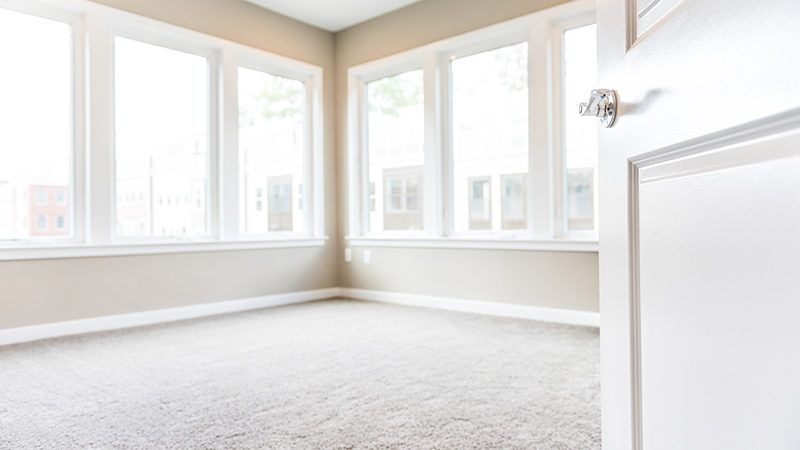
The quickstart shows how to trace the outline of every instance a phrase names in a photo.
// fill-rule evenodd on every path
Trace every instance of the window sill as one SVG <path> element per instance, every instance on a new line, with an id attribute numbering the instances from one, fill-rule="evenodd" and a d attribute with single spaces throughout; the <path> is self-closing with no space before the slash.
<path id="1" fill-rule="evenodd" d="M 465 249 L 508 250 L 582 252 L 596 253 L 600 249 L 597 240 L 581 239 L 530 239 L 510 238 L 506 239 L 498 238 L 414 238 L 404 237 L 400 238 L 392 237 L 347 237 L 346 240 L 349 246 L 374 247 L 434 248 Z"/>
<path id="2" fill-rule="evenodd" d="M 143 244 L 85 245 L 77 244 L 25 247 L 21 246 L 0 248 L 0 261 L 53 259 L 142 255 L 224 251 L 310 247 L 324 246 L 328 237 L 310 237 L 306 238 L 278 239 L 254 241 L 181 242 L 171 243 Z"/>

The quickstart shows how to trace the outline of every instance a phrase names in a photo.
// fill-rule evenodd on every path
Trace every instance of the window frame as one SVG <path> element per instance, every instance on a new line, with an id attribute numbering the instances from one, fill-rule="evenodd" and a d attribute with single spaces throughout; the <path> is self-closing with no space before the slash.
<path id="1" fill-rule="evenodd" d="M 86 239 L 86 225 L 85 218 L 87 207 L 85 199 L 86 185 L 86 142 L 84 132 L 86 125 L 86 104 L 85 100 L 86 88 L 86 57 L 83 36 L 85 32 L 84 22 L 79 12 L 59 7 L 58 4 L 20 0 L 0 0 L 0 8 L 62 23 L 70 27 L 71 35 L 72 66 L 70 83 L 72 87 L 71 103 L 72 107 L 71 127 L 72 131 L 70 152 L 69 183 L 67 191 L 67 199 L 71 200 L 71 206 L 68 210 L 68 219 L 65 224 L 69 231 L 69 235 L 61 237 L 43 236 L 30 236 L 26 239 L 18 239 L 0 240 L 0 248 L 22 248 L 34 245 L 38 246 L 71 245 L 81 242 Z"/>
<path id="2" fill-rule="evenodd" d="M 562 36 L 564 26 L 584 21 L 594 23 L 594 6 L 590 0 L 576 0 L 501 23 L 440 41 L 348 69 L 347 226 L 346 243 L 357 246 L 384 246 L 550 250 L 597 252 L 597 230 L 583 233 L 566 233 L 562 205 L 565 177 L 560 172 L 563 166 L 561 93 L 556 93 L 561 87 L 561 44 L 554 41 L 556 36 Z M 456 188 L 453 184 L 452 74 L 450 63 L 453 59 L 524 42 L 528 43 L 528 127 L 529 163 L 526 180 L 526 201 L 527 229 L 513 230 L 455 232 L 453 210 Z M 370 81 L 409 70 L 412 62 L 423 69 L 425 125 L 424 232 L 371 232 L 368 228 L 369 200 L 368 179 L 364 177 L 368 167 L 366 85 Z"/>
<path id="3" fill-rule="evenodd" d="M 220 222 L 213 218 L 218 216 L 219 198 L 213 194 L 220 186 L 218 155 L 220 150 L 219 139 L 219 87 L 220 83 L 218 54 L 213 47 L 184 36 L 179 30 L 155 29 L 134 25 L 126 21 L 112 23 L 112 88 L 110 121 L 112 129 L 116 131 L 116 38 L 122 38 L 204 58 L 208 64 L 207 73 L 208 81 L 207 154 L 206 162 L 208 166 L 207 181 L 205 185 L 205 196 L 206 206 L 205 219 L 206 235 L 188 237 L 172 236 L 126 236 L 118 234 L 116 223 L 117 213 L 116 176 L 117 172 L 116 139 L 111 140 L 110 157 L 112 169 L 112 181 L 110 187 L 111 202 L 110 211 L 112 225 L 110 241 L 114 244 L 140 244 L 194 242 L 212 242 L 219 233 Z"/>
<path id="4" fill-rule="evenodd" d="M 387 64 L 381 64 L 373 70 L 366 71 L 364 76 L 360 76 L 355 79 L 350 80 L 352 88 L 358 90 L 358 94 L 349 100 L 357 102 L 355 107 L 361 111 L 355 128 L 358 135 L 359 144 L 357 165 L 358 169 L 358 180 L 347 179 L 359 188 L 360 196 L 352 201 L 360 205 L 356 215 L 361 230 L 369 230 L 370 226 L 369 218 L 370 208 L 370 189 L 371 183 L 375 183 L 376 193 L 378 180 L 370 180 L 369 173 L 368 97 L 367 90 L 369 83 L 388 77 L 422 69 L 423 75 L 423 109 L 426 113 L 423 118 L 425 122 L 425 142 L 423 146 L 424 159 L 423 166 L 423 188 L 421 193 L 423 200 L 422 222 L 423 230 L 391 230 L 369 231 L 369 235 L 392 238 L 407 237 L 429 237 L 428 225 L 432 219 L 428 199 L 430 182 L 429 171 L 425 169 L 434 163 L 428 141 L 429 127 L 427 111 L 429 107 L 427 93 L 428 74 L 425 68 L 426 61 L 414 52 L 394 60 Z M 377 194 L 375 193 L 376 209 L 377 213 Z M 386 192 L 383 192 L 384 208 Z"/>
<path id="5" fill-rule="evenodd" d="M 599 214 L 597 190 L 599 186 L 595 183 L 595 193 L 593 197 L 594 207 L 594 230 L 570 230 L 568 224 L 568 194 L 566 158 L 566 130 L 564 116 L 569 112 L 563 110 L 565 94 L 563 83 L 565 64 L 563 48 L 565 40 L 565 33 L 570 30 L 594 24 L 595 20 L 593 12 L 563 19 L 552 24 L 552 39 L 554 63 L 552 67 L 553 93 L 553 113 L 552 117 L 554 134 L 554 186 L 554 206 L 555 222 L 559 235 L 578 240 L 583 239 L 597 239 L 599 220 Z"/>
<path id="6" fill-rule="evenodd" d="M 85 0 L 0 0 L 1 8 L 64 22 L 72 27 L 74 68 L 73 75 L 73 151 L 71 161 L 71 188 L 66 194 L 73 206 L 67 221 L 73 234 L 69 239 L 40 238 L 15 241 L 0 241 L 0 260 L 48 259 L 95 256 L 151 254 L 203 251 L 321 246 L 326 245 L 324 208 L 323 95 L 323 69 L 318 66 Z M 207 213 L 208 235 L 201 238 L 117 237 L 116 222 L 116 177 L 114 73 L 114 40 L 117 36 L 206 57 L 208 62 L 209 98 Z M 303 195 L 306 229 L 302 234 L 270 233 L 266 235 L 250 235 L 239 232 L 239 199 L 237 69 L 239 65 L 302 81 L 306 88 L 304 179 Z"/>
<path id="7" fill-rule="evenodd" d="M 323 182 L 315 180 L 316 167 L 322 163 L 315 147 L 315 132 L 314 128 L 315 120 L 315 105 L 322 100 L 314 98 L 315 93 L 321 89 L 321 71 L 318 78 L 304 70 L 262 58 L 259 53 L 249 51 L 239 51 L 238 55 L 227 55 L 229 62 L 234 63 L 237 82 L 237 89 L 231 103 L 235 103 L 236 119 L 236 164 L 238 169 L 239 161 L 239 154 L 238 135 L 239 131 L 238 118 L 239 113 L 238 102 L 238 69 L 243 68 L 278 76 L 302 82 L 305 90 L 303 158 L 304 162 L 303 177 L 303 193 L 309 192 L 308 186 L 314 189 Z M 321 229 L 315 220 L 316 214 L 322 214 L 321 209 L 318 213 L 314 208 L 323 202 L 322 197 L 316 197 L 322 193 L 311 190 L 316 193 L 308 202 L 303 195 L 304 231 L 257 233 L 250 233 L 242 232 L 239 222 L 242 218 L 237 214 L 237 234 L 243 237 L 259 240 L 281 238 L 301 238 L 307 235 L 316 233 Z M 237 211 L 242 203 L 237 197 Z M 236 182 L 239 187 L 239 181 L 238 176 Z"/>

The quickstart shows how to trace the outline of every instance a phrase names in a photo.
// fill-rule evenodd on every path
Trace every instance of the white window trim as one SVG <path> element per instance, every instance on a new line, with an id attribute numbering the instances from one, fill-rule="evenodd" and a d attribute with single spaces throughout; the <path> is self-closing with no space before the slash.
<path id="1" fill-rule="evenodd" d="M 67 194 L 74 206 L 70 216 L 72 237 L 0 241 L 0 260 L 37 259 L 292 247 L 319 246 L 326 244 L 324 220 L 323 71 L 320 67 L 226 40 L 84 0 L 0 0 L 0 7 L 63 22 L 73 26 L 74 54 L 74 139 L 71 173 L 72 189 Z M 193 238 L 132 238 L 116 236 L 115 216 L 114 117 L 114 39 L 116 35 L 206 57 L 209 63 L 209 131 L 208 236 Z M 248 67 L 301 81 L 306 85 L 307 101 L 304 196 L 306 230 L 302 233 L 276 233 L 252 235 L 239 233 L 238 114 L 238 66 Z"/>
<path id="2" fill-rule="evenodd" d="M 577 21 L 589 23 L 594 20 L 593 3 L 589 0 L 578 0 L 357 66 L 348 69 L 348 216 L 347 244 L 354 246 L 377 246 L 443 248 L 519 249 L 579 251 L 597 251 L 597 232 L 566 234 L 558 207 L 564 178 L 560 173 L 562 153 L 560 136 L 562 128 L 558 103 L 562 94 L 553 94 L 553 89 L 561 87 L 553 78 L 561 74 L 560 54 L 553 41 L 556 32 L 562 33 L 567 23 L 571 29 Z M 450 58 L 462 56 L 528 41 L 530 146 L 527 196 L 528 230 L 456 233 L 453 228 L 452 205 L 452 156 Z M 425 136 L 426 176 L 424 182 L 425 230 L 411 232 L 395 231 L 369 232 L 367 222 L 368 197 L 365 162 L 367 158 L 365 116 L 366 107 L 365 88 L 370 81 L 420 67 L 424 70 L 426 132 Z"/>

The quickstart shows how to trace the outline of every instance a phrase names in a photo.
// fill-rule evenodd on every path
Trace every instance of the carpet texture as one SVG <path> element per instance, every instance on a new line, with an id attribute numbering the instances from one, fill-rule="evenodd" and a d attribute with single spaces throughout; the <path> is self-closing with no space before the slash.
<path id="1" fill-rule="evenodd" d="M 599 368 L 598 330 L 594 329 L 338 299 L 141 328 L 43 341 L 0 348 L 0 448 L 210 448 L 345 449 L 361 448 L 458 449 L 592 449 L 600 447 Z"/>

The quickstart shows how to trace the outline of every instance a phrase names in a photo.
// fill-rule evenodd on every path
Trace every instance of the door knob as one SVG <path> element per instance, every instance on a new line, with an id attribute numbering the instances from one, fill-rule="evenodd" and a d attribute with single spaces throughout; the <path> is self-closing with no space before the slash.
<path id="1" fill-rule="evenodd" d="M 579 114 L 582 116 L 596 117 L 600 119 L 600 123 L 605 127 L 610 127 L 614 124 L 617 114 L 617 96 L 615 90 L 603 89 L 593 89 L 588 103 L 581 103 L 579 106 Z"/>

